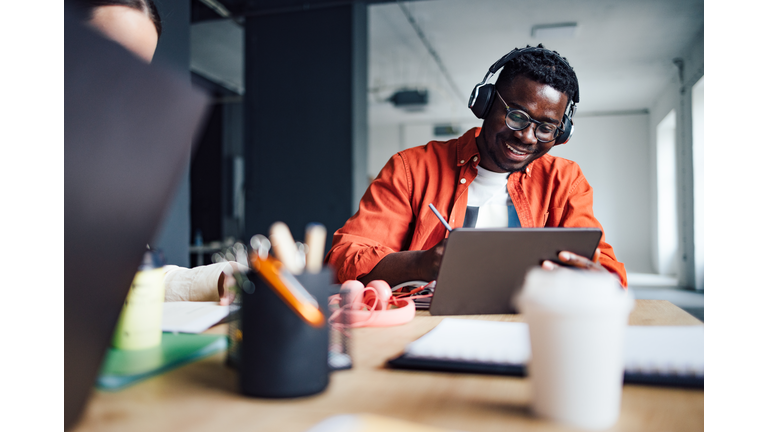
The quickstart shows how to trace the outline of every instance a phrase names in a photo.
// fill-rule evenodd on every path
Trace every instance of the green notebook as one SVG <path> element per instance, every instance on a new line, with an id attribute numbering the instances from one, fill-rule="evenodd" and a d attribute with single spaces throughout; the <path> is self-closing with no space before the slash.
<path id="1" fill-rule="evenodd" d="M 120 390 L 132 384 L 155 375 L 160 374 L 225 349 L 227 344 L 225 335 L 186 334 L 182 333 L 164 333 L 160 346 L 143 350 L 130 351 L 111 348 L 107 352 L 96 383 L 96 387 L 102 390 L 115 391 Z"/>

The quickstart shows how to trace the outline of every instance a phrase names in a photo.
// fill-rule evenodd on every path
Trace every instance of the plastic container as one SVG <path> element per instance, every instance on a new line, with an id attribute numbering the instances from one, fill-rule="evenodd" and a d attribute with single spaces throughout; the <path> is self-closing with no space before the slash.
<path id="1" fill-rule="evenodd" d="M 141 265 L 132 283 L 118 321 L 112 343 L 115 348 L 126 350 L 140 350 L 158 346 L 162 338 L 162 315 L 165 293 L 163 263 L 163 258 L 157 251 L 147 250 L 144 255 Z"/>

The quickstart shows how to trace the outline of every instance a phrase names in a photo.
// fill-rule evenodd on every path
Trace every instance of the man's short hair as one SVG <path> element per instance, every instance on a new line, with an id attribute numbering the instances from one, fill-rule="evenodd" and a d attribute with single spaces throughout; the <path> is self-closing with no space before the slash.
<path id="1" fill-rule="evenodd" d="M 560 56 L 554 51 L 548 50 L 541 43 L 537 47 L 543 50 L 535 50 L 521 54 L 505 65 L 500 73 L 495 86 L 508 86 L 516 76 L 522 75 L 539 83 L 548 85 L 568 96 L 568 101 L 572 101 L 578 87 L 576 76 L 566 59 Z M 568 64 L 567 68 L 560 60 Z"/>

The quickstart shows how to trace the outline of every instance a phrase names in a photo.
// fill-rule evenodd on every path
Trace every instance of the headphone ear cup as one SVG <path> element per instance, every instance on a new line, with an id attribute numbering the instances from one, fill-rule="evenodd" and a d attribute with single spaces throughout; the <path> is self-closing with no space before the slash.
<path id="1" fill-rule="evenodd" d="M 365 287 L 360 281 L 356 280 L 348 280 L 341 285 L 340 292 L 342 295 L 348 295 L 348 302 L 352 303 L 356 301 L 362 301 L 357 299 L 363 291 Z"/>
<path id="2" fill-rule="evenodd" d="M 480 119 L 485 119 L 489 112 L 493 101 L 493 97 L 495 93 L 495 88 L 494 84 L 484 84 L 476 88 L 476 96 L 474 99 L 470 99 L 470 108 L 476 117 Z"/>
<path id="3" fill-rule="evenodd" d="M 374 305 L 375 299 L 378 298 L 378 302 L 376 302 L 375 310 L 385 310 L 388 308 L 389 300 L 391 297 L 391 289 L 388 283 L 382 280 L 375 280 L 368 283 L 367 288 L 372 288 L 375 292 L 375 298 L 374 297 L 374 293 L 369 290 L 367 290 L 363 297 L 363 302 L 367 304 L 369 307 Z"/>
<path id="4" fill-rule="evenodd" d="M 571 138 L 573 134 L 574 129 L 570 118 L 567 114 L 563 118 L 563 133 L 559 135 L 555 141 L 555 145 L 559 145 L 567 143 Z"/>

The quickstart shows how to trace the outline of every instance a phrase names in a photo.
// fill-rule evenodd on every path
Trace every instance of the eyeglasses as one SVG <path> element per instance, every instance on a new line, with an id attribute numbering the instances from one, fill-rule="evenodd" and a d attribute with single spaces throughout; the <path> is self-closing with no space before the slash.
<path id="1" fill-rule="evenodd" d="M 525 111 L 510 108 L 498 92 L 497 90 L 496 93 L 506 108 L 506 114 L 505 121 L 507 126 L 512 130 L 518 131 L 526 129 L 531 123 L 535 124 L 534 134 L 539 141 L 544 143 L 553 141 L 562 133 L 562 129 L 556 125 L 549 123 L 542 122 L 532 119 Z"/>

